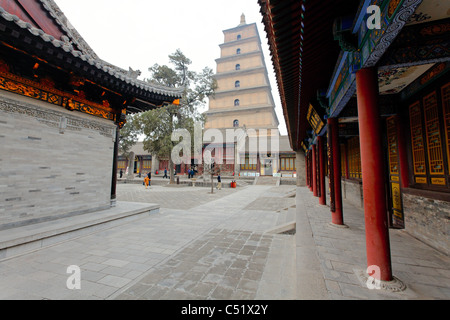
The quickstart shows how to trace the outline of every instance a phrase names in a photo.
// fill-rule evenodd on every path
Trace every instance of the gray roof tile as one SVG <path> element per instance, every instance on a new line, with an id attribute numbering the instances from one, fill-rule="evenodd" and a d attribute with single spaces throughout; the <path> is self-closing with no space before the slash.
<path id="1" fill-rule="evenodd" d="M 132 78 L 127 75 L 127 71 L 101 60 L 92 50 L 86 50 L 80 51 L 75 49 L 73 45 L 69 41 L 75 38 L 62 37 L 64 41 L 56 39 L 54 36 L 47 34 L 42 30 L 34 27 L 29 23 L 23 21 L 18 17 L 8 12 L 2 7 L 0 7 L 0 17 L 7 21 L 14 22 L 21 28 L 29 31 L 34 36 L 42 38 L 46 42 L 52 43 L 55 48 L 60 48 L 66 52 L 71 54 L 76 58 L 87 62 L 91 65 L 125 82 L 130 85 L 143 89 L 143 90 L 175 98 L 181 98 L 183 90 L 182 88 L 172 88 L 150 83 L 137 79 Z M 53 11 L 49 12 L 67 33 L 68 29 L 60 21 L 61 16 L 57 17 Z M 48 4 L 53 0 L 41 0 L 47 10 L 49 10 Z M 85 42 L 79 46 L 86 48 L 87 44 Z"/>

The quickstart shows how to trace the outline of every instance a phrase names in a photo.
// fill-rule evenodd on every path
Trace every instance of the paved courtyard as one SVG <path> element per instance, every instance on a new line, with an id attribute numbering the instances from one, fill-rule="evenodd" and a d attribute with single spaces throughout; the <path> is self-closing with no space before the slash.
<path id="1" fill-rule="evenodd" d="M 161 203 L 160 213 L 146 216 L 141 219 L 0 262 L 0 299 L 259 299 L 295 299 L 295 283 L 291 281 L 295 271 L 295 243 L 294 236 L 264 233 L 270 229 L 294 217 L 295 199 L 291 196 L 294 186 L 253 186 L 248 188 L 215 190 L 213 195 L 208 188 L 152 186 L 148 190 L 138 184 L 118 184 L 118 201 Z M 67 268 L 73 265 L 81 268 L 81 290 L 71 290 L 67 288 L 68 273 Z M 272 198 L 277 205 L 268 205 L 267 198 Z M 267 202 L 266 206 L 256 205 Z"/>
<path id="2" fill-rule="evenodd" d="M 399 230 L 390 230 L 392 258 L 394 274 L 407 285 L 406 291 L 393 293 L 382 290 L 368 290 L 356 274 L 365 268 L 365 241 L 363 211 L 345 202 L 345 221 L 349 228 L 343 229 L 331 227 L 329 207 L 319 205 L 308 189 L 291 186 L 249 186 L 235 189 L 227 188 L 210 193 L 210 188 L 153 186 L 148 189 L 139 184 L 118 184 L 118 201 L 129 206 L 141 202 L 162 204 L 159 213 L 145 214 L 113 226 L 32 252 L 0 261 L 0 299 L 64 300 L 69 299 L 111 300 L 255 300 L 342 299 L 450 299 L 450 258 Z M 79 267 L 81 289 L 68 290 L 73 275 L 67 271 L 69 266 Z M 276 228 L 297 220 L 296 233 L 279 233 Z"/>

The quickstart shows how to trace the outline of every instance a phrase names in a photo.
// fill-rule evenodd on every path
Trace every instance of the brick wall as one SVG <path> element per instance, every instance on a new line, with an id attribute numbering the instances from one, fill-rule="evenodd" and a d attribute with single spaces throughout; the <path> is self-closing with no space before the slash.
<path id="1" fill-rule="evenodd" d="M 364 200 L 363 193 L 362 184 L 360 181 L 346 180 L 342 180 L 342 184 L 341 184 L 343 196 L 344 197 L 342 198 L 347 200 L 355 206 L 359 208 L 364 208 Z"/>
<path id="2" fill-rule="evenodd" d="M 450 202 L 431 199 L 427 197 L 414 194 L 405 193 L 402 193 L 405 219 L 405 230 L 410 234 L 440 251 L 450 255 Z M 364 206 L 363 201 L 362 185 L 356 181 L 342 180 L 342 188 L 343 198 L 362 210 Z M 329 194 L 328 177 L 326 180 L 327 203 L 329 206 Z M 344 211 L 344 221 L 345 219 L 345 209 Z"/>
<path id="3" fill-rule="evenodd" d="M 112 122 L 77 112 L 73 112 L 39 101 L 0 91 L 0 109 L 2 116 L 0 120 L 0 230 L 17 226 L 31 224 L 69 215 L 87 212 L 110 207 L 111 184 L 115 127 Z"/>
<path id="4" fill-rule="evenodd" d="M 440 251 L 450 254 L 450 202 L 442 201 L 432 199 L 422 196 L 403 193 L 403 199 L 405 222 L 406 231 L 426 243 Z"/>
<path id="5" fill-rule="evenodd" d="M 349 202 L 353 205 L 358 208 L 364 209 L 362 184 L 358 181 L 346 180 L 341 180 L 341 184 L 342 196 L 343 200 L 345 200 Z M 327 195 L 327 202 L 329 206 L 330 197 L 329 180 L 326 176 L 325 183 L 325 188 Z M 345 211 L 344 214 L 345 217 Z"/>

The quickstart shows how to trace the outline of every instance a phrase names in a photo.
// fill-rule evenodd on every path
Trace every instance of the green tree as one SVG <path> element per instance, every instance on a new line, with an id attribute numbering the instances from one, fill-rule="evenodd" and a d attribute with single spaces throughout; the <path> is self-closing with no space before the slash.
<path id="1" fill-rule="evenodd" d="M 129 159 L 129 153 L 132 147 L 136 144 L 138 140 L 139 132 L 137 129 L 135 117 L 132 115 L 127 116 L 127 122 L 120 131 L 119 149 L 119 153 Z"/>
<path id="2" fill-rule="evenodd" d="M 179 49 L 173 54 L 169 55 L 169 60 L 173 68 L 165 65 L 154 64 L 149 70 L 151 73 L 151 78 L 146 80 L 152 83 L 183 89 L 183 95 L 179 105 L 169 105 L 166 107 L 153 110 L 137 115 L 136 119 L 139 130 L 145 137 L 143 142 L 144 150 L 160 157 L 169 157 L 170 183 L 174 184 L 174 164 L 171 157 L 172 150 L 177 142 L 171 141 L 172 133 L 178 129 L 186 129 L 191 133 L 191 137 L 194 137 L 194 127 L 195 123 L 201 123 L 203 128 L 205 117 L 198 111 L 198 107 L 204 104 L 207 98 L 213 95 L 217 85 L 213 75 L 213 70 L 206 67 L 199 73 L 189 70 L 189 66 L 193 63 Z"/>

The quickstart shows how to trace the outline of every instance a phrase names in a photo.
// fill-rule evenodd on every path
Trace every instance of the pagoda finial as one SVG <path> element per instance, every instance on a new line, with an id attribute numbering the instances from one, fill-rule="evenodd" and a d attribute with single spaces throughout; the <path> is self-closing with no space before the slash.
<path id="1" fill-rule="evenodd" d="M 240 23 L 240 25 L 245 25 L 246 23 L 245 15 L 246 14 L 242 13 Z"/>

